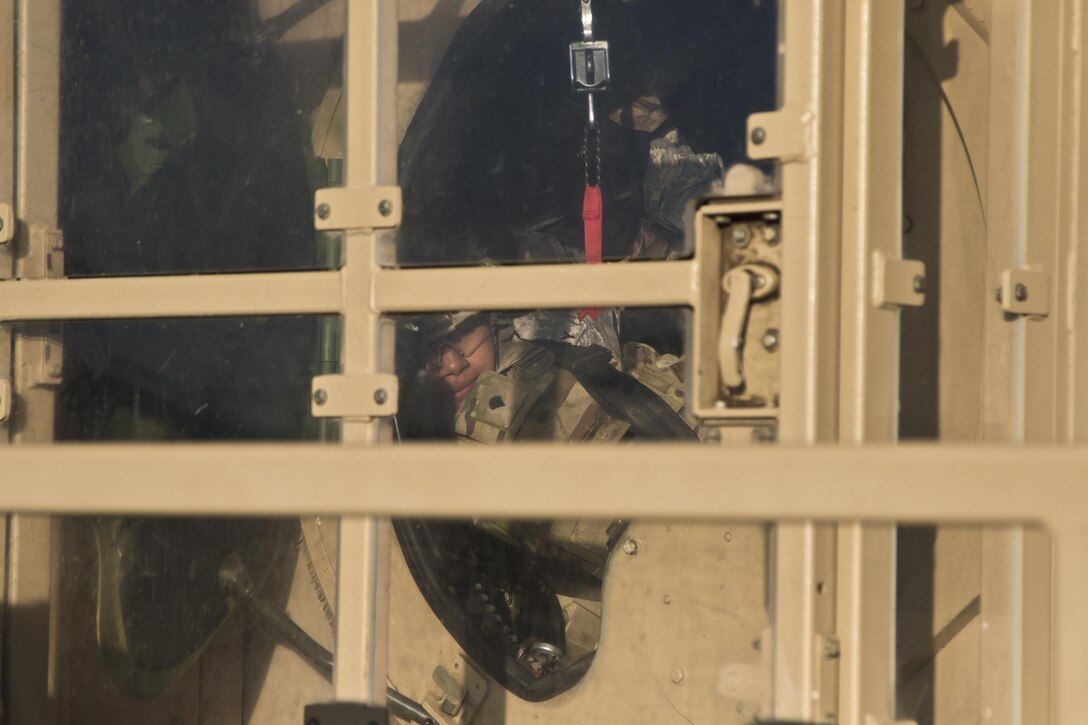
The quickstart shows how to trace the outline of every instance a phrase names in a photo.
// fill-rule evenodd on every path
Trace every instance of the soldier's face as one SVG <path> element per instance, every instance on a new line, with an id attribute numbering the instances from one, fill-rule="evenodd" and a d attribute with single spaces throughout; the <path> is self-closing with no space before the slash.
<path id="1" fill-rule="evenodd" d="M 459 336 L 446 341 L 432 354 L 428 364 L 429 371 L 449 387 L 455 399 L 459 405 L 465 398 L 481 373 L 495 369 L 495 350 L 493 336 L 490 325 L 482 324 Z"/>

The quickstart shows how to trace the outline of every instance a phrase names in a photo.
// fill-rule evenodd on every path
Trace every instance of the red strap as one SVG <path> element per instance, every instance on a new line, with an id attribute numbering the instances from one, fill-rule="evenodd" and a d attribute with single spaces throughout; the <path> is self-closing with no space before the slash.
<path id="1" fill-rule="evenodd" d="M 599 264 L 602 260 L 602 237 L 603 205 L 600 187 L 595 185 L 586 185 L 583 208 L 585 259 L 587 264 Z M 588 315 L 596 321 L 600 308 L 584 308 L 579 313 L 579 319 L 583 319 Z"/>

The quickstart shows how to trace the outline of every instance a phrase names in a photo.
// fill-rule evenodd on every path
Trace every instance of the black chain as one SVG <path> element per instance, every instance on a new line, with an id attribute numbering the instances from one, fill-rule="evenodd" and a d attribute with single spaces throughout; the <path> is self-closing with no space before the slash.
<path id="1" fill-rule="evenodd" d="M 584 160 L 585 170 L 585 182 L 587 186 L 600 186 L 602 176 L 601 147 L 600 128 L 587 123 L 585 128 L 583 144 L 581 151 Z M 591 173 L 591 155 L 589 151 L 591 134 L 593 138 L 595 151 L 593 169 L 595 173 Z"/>

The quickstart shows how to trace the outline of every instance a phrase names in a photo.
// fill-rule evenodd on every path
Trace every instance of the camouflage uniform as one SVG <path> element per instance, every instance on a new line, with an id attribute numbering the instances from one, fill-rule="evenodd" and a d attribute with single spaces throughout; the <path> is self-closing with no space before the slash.
<path id="1" fill-rule="evenodd" d="M 516 440 L 547 440 L 563 442 L 613 442 L 622 440 L 629 432 L 630 423 L 607 413 L 573 373 L 557 364 L 555 354 L 545 346 L 521 339 L 508 330 L 499 332 L 496 371 L 482 373 L 456 413 L 455 430 L 459 440 L 490 444 Z M 638 343 L 624 345 L 622 362 L 611 359 L 612 366 L 630 375 L 655 393 L 677 414 L 683 409 L 682 376 L 683 360 L 673 355 L 660 355 L 649 346 Z"/>

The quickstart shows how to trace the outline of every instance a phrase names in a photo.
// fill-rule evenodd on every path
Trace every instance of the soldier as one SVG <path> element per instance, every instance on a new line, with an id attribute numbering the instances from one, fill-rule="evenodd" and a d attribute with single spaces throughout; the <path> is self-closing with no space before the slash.
<path id="1" fill-rule="evenodd" d="M 626 343 L 618 360 L 607 348 L 597 344 L 582 345 L 543 339 L 527 340 L 518 330 L 534 329 L 488 313 L 451 313 L 415 319 L 408 326 L 423 349 L 408 357 L 423 364 L 407 382 L 404 414 L 409 420 L 407 437 L 454 437 L 462 441 L 494 443 L 516 440 L 587 441 L 610 442 L 634 439 L 696 439 L 690 423 L 683 418 L 682 358 L 671 354 L 661 355 L 644 343 Z M 442 429 L 443 418 L 452 426 Z M 418 423 L 429 419 L 430 426 Z"/>

